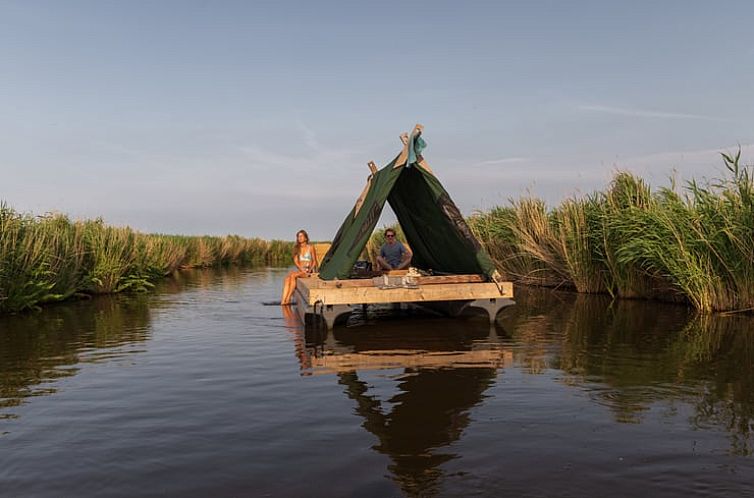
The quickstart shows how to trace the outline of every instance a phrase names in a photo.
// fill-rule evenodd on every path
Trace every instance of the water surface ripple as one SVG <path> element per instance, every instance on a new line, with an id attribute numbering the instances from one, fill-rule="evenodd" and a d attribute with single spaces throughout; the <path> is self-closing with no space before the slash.
<path id="1" fill-rule="evenodd" d="M 495 328 L 480 318 L 453 320 L 418 315 L 395 315 L 379 310 L 356 314 L 347 325 L 332 332 L 303 329 L 292 315 L 279 307 L 262 305 L 278 296 L 283 270 L 234 270 L 186 271 L 148 295 L 108 297 L 50 307 L 39 313 L 0 318 L 0 496 L 588 496 L 754 496 L 754 319 L 747 317 L 698 317 L 683 307 L 517 288 L 517 305 L 502 312 Z"/>

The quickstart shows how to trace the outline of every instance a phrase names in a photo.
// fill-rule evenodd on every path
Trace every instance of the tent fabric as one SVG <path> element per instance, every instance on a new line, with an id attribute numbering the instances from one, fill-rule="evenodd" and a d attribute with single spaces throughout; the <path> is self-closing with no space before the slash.
<path id="1" fill-rule="evenodd" d="M 325 280 L 349 278 L 353 266 L 364 248 L 376 225 L 387 200 L 395 213 L 413 253 L 411 265 L 420 269 L 442 274 L 483 274 L 492 279 L 495 269 L 491 259 L 474 236 L 457 207 L 439 181 L 431 172 L 420 165 L 423 160 L 421 154 L 426 144 L 419 134 L 412 134 L 408 141 L 407 151 L 369 177 L 367 189 L 343 222 L 321 264 L 319 276 Z"/>

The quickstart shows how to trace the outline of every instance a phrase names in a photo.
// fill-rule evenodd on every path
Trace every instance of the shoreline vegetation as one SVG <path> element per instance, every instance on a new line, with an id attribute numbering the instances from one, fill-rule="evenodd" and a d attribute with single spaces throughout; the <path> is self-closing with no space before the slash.
<path id="1" fill-rule="evenodd" d="M 466 218 L 470 226 L 490 254 L 504 278 L 521 285 L 568 289 L 581 293 L 608 294 L 615 298 L 650 299 L 686 304 L 702 312 L 754 312 L 754 177 L 751 166 L 740 165 L 740 151 L 735 155 L 722 154 L 725 170 L 723 178 L 688 182 L 679 188 L 673 180 L 670 186 L 653 189 L 641 178 L 628 172 L 617 172 L 606 190 L 568 199 L 552 209 L 536 197 L 525 197 Z M 54 214 L 36 217 L 19 213 L 0 202 L 0 314 L 37 308 L 41 304 L 63 300 L 76 296 L 147 290 L 157 281 L 180 269 L 240 264 L 287 265 L 294 242 L 253 238 L 143 234 L 130 228 L 108 226 L 101 220 L 72 221 L 64 215 Z M 374 231 L 363 254 L 373 260 L 381 244 L 385 227 Z M 391 226 L 403 241 L 400 225 Z"/>
<path id="2" fill-rule="evenodd" d="M 293 249 L 293 242 L 234 236 L 187 236 L 140 233 L 128 227 L 107 226 L 101 219 L 74 221 L 61 214 L 34 216 L 17 212 L 5 203 L 0 203 L 0 314 L 36 309 L 42 304 L 98 294 L 110 294 L 126 291 L 144 291 L 150 289 L 155 282 L 181 269 L 246 264 L 280 265 L 288 263 Z"/>
<path id="3" fill-rule="evenodd" d="M 529 197 L 511 201 L 509 205 L 478 213 L 468 218 L 470 226 L 487 249 L 504 277 L 520 284 L 571 289 L 581 293 L 609 294 L 614 297 L 648 299 L 685 303 L 702 312 L 751 312 L 754 308 L 754 184 L 751 166 L 741 166 L 740 149 L 736 155 L 722 154 L 725 170 L 723 178 L 700 181 L 692 180 L 679 187 L 672 181 L 671 186 L 652 190 L 644 180 L 630 173 L 618 171 L 606 190 L 581 197 L 570 198 L 551 210 L 541 199 Z"/>

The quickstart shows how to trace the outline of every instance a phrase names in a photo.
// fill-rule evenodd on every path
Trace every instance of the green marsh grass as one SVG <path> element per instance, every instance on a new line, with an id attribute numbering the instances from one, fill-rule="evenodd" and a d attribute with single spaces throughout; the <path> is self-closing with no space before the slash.
<path id="1" fill-rule="evenodd" d="M 566 200 L 552 210 L 541 200 L 529 197 L 513 201 L 508 206 L 477 213 L 469 219 L 470 224 L 505 276 L 521 284 L 571 288 L 583 293 L 607 293 L 617 297 L 660 299 L 687 303 L 701 311 L 749 312 L 754 310 L 754 180 L 751 166 L 740 165 L 740 152 L 735 155 L 722 154 L 725 169 L 722 178 L 702 181 L 692 180 L 679 189 L 675 184 L 652 191 L 645 181 L 627 172 L 619 172 L 605 191 Z"/>
<path id="2" fill-rule="evenodd" d="M 293 246 L 292 242 L 233 236 L 220 237 L 202 236 L 197 237 L 154 234 L 143 234 L 127 227 L 115 227 L 107 225 L 101 220 L 72 221 L 64 215 L 54 214 L 36 217 L 17 212 L 4 203 L 0 203 L 0 312 L 17 312 L 35 308 L 44 303 L 63 300 L 78 294 L 106 294 L 127 291 L 144 291 L 152 287 L 154 282 L 182 268 L 205 267 L 241 264 L 285 265 L 289 263 Z"/>
<path id="3" fill-rule="evenodd" d="M 468 222 L 506 278 L 525 285 L 570 288 L 583 293 L 606 293 L 615 297 L 658 299 L 687 303 L 700 311 L 749 312 L 754 311 L 754 180 L 751 166 L 741 166 L 739 154 L 722 156 L 726 170 L 720 179 L 687 182 L 681 189 L 674 185 L 652 190 L 643 179 L 626 172 L 618 172 L 604 191 L 566 200 L 552 210 L 541 200 L 529 196 L 472 216 Z M 0 312 L 19 311 L 47 302 L 65 299 L 78 293 L 93 294 L 148 289 L 153 282 L 182 268 L 238 264 L 289 265 L 293 243 L 232 236 L 221 237 L 142 234 L 126 227 L 110 227 L 100 220 L 72 221 L 61 215 L 33 216 L 16 212 L 5 204 L 0 204 Z M 374 261 L 384 238 L 385 227 L 372 233 L 362 256 Z M 400 240 L 406 241 L 398 224 L 392 225 Z"/>
<path id="4" fill-rule="evenodd" d="M 561 204 L 553 213 L 552 220 L 554 227 L 554 245 L 561 265 L 561 271 L 565 274 L 564 279 L 579 292 L 586 293 L 603 293 L 607 291 L 608 287 L 606 280 L 607 269 L 605 265 L 602 248 L 602 231 L 603 207 L 597 196 L 580 199 L 570 199 Z"/>
<path id="5" fill-rule="evenodd" d="M 552 213 L 548 213 L 546 205 L 542 200 L 531 198 L 523 198 L 512 202 L 509 207 L 497 207 L 486 213 L 477 213 L 468 220 L 472 229 L 488 251 L 504 277 L 522 284 L 549 287 L 572 286 L 565 262 L 562 257 L 562 248 L 558 239 Z"/>

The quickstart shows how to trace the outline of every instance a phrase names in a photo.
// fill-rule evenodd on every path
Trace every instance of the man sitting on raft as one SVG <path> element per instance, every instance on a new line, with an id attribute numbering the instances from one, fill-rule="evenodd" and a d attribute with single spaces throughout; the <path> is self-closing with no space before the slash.
<path id="1" fill-rule="evenodd" d="M 381 246 L 380 254 L 377 258 L 378 268 L 384 270 L 398 270 L 408 268 L 411 261 L 412 253 L 400 242 L 396 240 L 396 235 L 393 229 L 388 228 L 385 232 L 385 238 L 386 242 Z"/>

